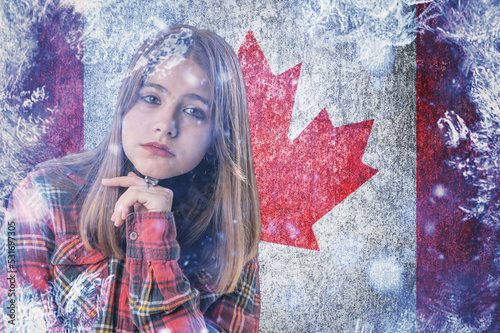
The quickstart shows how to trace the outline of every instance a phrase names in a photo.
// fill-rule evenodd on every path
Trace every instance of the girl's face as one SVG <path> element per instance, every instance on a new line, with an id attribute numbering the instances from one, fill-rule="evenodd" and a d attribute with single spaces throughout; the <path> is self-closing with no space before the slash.
<path id="1" fill-rule="evenodd" d="M 141 174 L 160 179 L 168 178 L 184 174 L 195 168 L 202 160 L 211 144 L 212 132 L 212 107 L 213 97 L 208 78 L 203 69 L 190 59 L 186 59 L 181 63 L 172 67 L 173 62 L 165 61 L 157 66 L 140 89 L 137 101 L 123 118 L 122 129 L 122 141 L 125 154 L 135 167 Z"/>

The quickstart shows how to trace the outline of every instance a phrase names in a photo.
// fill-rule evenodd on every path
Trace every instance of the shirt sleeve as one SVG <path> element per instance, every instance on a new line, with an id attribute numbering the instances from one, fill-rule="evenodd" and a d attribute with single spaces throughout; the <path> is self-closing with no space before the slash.
<path id="1" fill-rule="evenodd" d="M 52 278 L 50 259 L 55 247 L 54 234 L 50 226 L 49 216 L 47 207 L 33 183 L 33 177 L 31 174 L 18 186 L 11 197 L 7 211 L 0 227 L 1 232 L 0 241 L 0 258 L 2 262 L 0 266 L 1 304 L 0 331 L 31 332 L 64 332 L 64 327 L 57 317 L 57 308 L 51 292 L 50 282 Z"/>
<path id="2" fill-rule="evenodd" d="M 180 248 L 176 238 L 176 230 L 173 215 L 168 212 L 131 213 L 126 219 L 126 238 L 127 242 L 126 267 L 130 275 L 129 296 L 129 304 L 133 322 L 141 332 L 153 332 L 165 327 L 175 332 L 257 332 L 260 312 L 260 301 L 258 279 L 258 266 L 256 260 L 252 260 L 245 266 L 235 291 L 229 294 L 215 294 L 203 288 L 203 283 L 193 285 L 183 273 L 178 263 Z"/>

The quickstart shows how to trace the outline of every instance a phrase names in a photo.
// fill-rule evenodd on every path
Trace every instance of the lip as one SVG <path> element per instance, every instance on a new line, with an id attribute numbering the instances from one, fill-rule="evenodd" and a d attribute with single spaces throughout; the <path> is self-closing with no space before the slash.
<path id="1" fill-rule="evenodd" d="M 161 157 L 170 158 L 175 157 L 175 155 L 170 149 L 168 146 L 155 142 L 148 142 L 150 143 L 141 144 L 141 147 L 146 150 L 153 154 Z"/>

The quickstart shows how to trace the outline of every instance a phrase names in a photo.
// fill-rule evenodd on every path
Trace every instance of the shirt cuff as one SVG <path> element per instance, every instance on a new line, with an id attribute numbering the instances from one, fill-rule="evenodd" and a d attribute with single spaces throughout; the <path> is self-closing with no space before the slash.
<path id="1" fill-rule="evenodd" d="M 127 245 L 126 256 L 131 259 L 150 260 L 178 260 L 180 253 L 180 248 L 176 238 L 176 228 L 172 212 L 155 212 L 137 213 L 128 214 L 126 221 L 126 239 Z"/>

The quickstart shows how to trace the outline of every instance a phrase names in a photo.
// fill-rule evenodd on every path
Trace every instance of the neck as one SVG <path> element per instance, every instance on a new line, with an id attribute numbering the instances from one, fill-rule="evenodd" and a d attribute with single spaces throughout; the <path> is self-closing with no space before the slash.
<path id="1" fill-rule="evenodd" d="M 177 176 L 159 180 L 157 185 L 172 190 L 173 196 L 172 211 L 175 212 L 177 211 L 181 203 L 185 202 L 186 200 L 189 189 L 191 186 L 194 173 L 194 169 L 188 173 Z M 146 177 L 142 174 L 134 167 L 133 172 L 137 174 L 137 175 L 142 178 Z"/>

